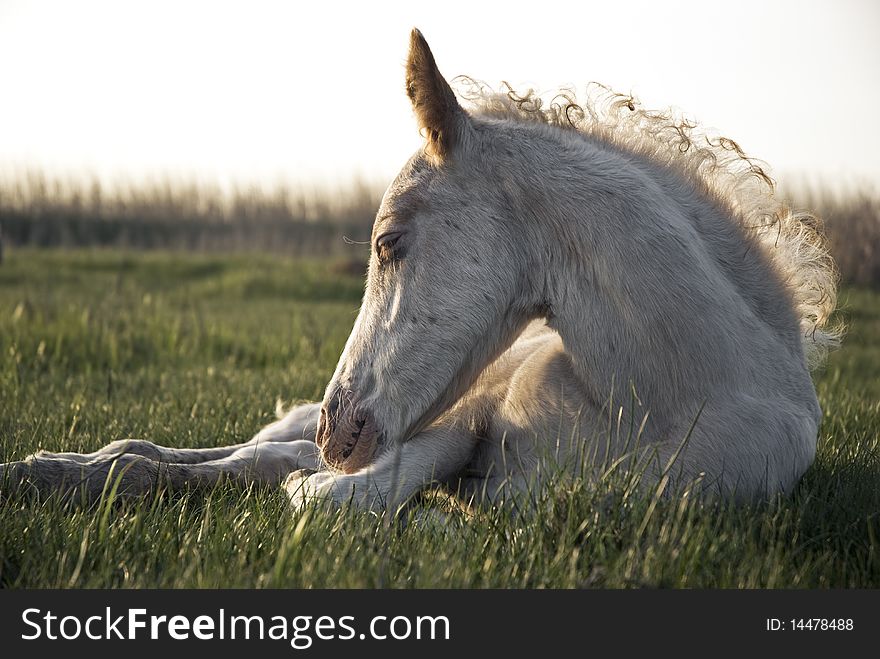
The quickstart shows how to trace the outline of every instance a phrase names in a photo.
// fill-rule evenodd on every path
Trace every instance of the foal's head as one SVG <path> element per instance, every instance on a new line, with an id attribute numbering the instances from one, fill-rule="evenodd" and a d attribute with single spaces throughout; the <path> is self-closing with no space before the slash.
<path id="1" fill-rule="evenodd" d="M 541 296 L 527 237 L 518 229 L 506 170 L 512 156 L 495 124 L 471 117 L 462 109 L 440 72 L 422 35 L 413 30 L 407 66 L 406 89 L 426 143 L 410 160 L 387 190 L 374 223 L 367 285 L 362 307 L 323 402 L 318 442 L 328 463 L 349 473 L 369 464 L 384 447 L 411 437 L 452 406 L 497 355 L 509 346 L 527 321 L 540 313 Z"/>

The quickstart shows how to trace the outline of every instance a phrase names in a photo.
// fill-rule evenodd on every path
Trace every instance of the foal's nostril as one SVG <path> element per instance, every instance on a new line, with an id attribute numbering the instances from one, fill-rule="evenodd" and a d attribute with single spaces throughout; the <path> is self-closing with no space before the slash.
<path id="1" fill-rule="evenodd" d="M 323 408 L 322 411 L 326 411 L 328 416 L 334 418 L 336 417 L 340 402 L 341 397 L 338 392 L 334 394 Z"/>
<path id="2" fill-rule="evenodd" d="M 315 441 L 319 447 L 323 445 L 326 437 L 327 437 L 327 418 L 326 407 L 321 406 Z"/>
<path id="3" fill-rule="evenodd" d="M 338 415 L 340 403 L 340 395 L 337 393 L 330 397 L 328 401 L 320 408 L 320 416 L 317 431 L 316 442 L 320 448 L 333 434 L 339 419 Z"/>

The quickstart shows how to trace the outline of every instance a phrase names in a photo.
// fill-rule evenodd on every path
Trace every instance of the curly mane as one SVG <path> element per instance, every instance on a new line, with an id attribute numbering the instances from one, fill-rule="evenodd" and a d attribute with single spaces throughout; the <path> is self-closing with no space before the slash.
<path id="1" fill-rule="evenodd" d="M 633 96 L 617 93 L 598 83 L 589 83 L 585 99 L 579 101 L 574 90 L 566 88 L 555 92 L 548 101 L 532 89 L 519 93 L 505 82 L 498 92 L 468 76 L 455 79 L 460 97 L 472 105 L 475 114 L 495 118 L 541 123 L 575 131 L 679 172 L 730 213 L 765 251 L 790 293 L 801 324 L 805 357 L 811 369 L 821 365 L 828 351 L 839 344 L 842 327 L 827 325 L 836 305 L 838 275 L 827 247 L 821 218 L 807 211 L 792 208 L 775 196 L 775 184 L 759 161 L 749 157 L 734 140 L 714 134 L 674 110 L 654 111 L 644 109 Z"/>

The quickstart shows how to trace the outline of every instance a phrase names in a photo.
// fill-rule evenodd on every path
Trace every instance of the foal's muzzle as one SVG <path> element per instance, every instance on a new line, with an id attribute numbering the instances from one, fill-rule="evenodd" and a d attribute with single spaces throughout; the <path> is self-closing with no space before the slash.
<path id="1" fill-rule="evenodd" d="M 358 397 L 351 391 L 336 389 L 326 398 L 321 410 L 316 439 L 324 460 L 329 466 L 347 473 L 352 473 L 368 465 L 374 457 L 381 442 L 382 434 L 372 413 L 359 403 Z"/>

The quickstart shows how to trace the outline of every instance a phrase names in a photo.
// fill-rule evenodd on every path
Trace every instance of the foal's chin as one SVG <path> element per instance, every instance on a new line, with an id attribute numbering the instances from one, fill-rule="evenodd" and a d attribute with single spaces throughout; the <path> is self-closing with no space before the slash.
<path id="1" fill-rule="evenodd" d="M 378 443 L 374 441 L 370 442 L 365 442 L 361 440 L 347 458 L 338 458 L 332 453 L 332 449 L 322 450 L 322 457 L 324 461 L 332 470 L 347 474 L 355 473 L 368 466 L 373 462 L 378 453 Z"/>

